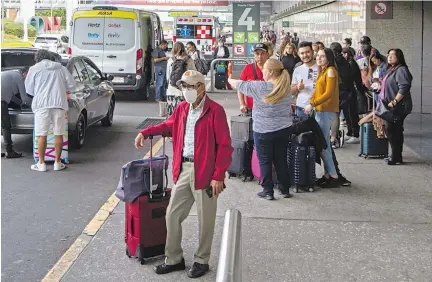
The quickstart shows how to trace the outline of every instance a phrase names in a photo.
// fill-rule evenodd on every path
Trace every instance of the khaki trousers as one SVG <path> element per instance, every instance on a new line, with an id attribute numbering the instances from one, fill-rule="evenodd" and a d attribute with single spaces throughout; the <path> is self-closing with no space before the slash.
<path id="1" fill-rule="evenodd" d="M 165 251 L 166 258 L 165 263 L 168 265 L 173 265 L 181 262 L 183 255 L 183 250 L 181 246 L 182 236 L 182 222 L 186 219 L 190 212 L 193 203 L 196 202 L 197 206 L 199 229 L 199 245 L 194 256 L 194 262 L 207 265 L 210 257 L 215 225 L 217 206 L 217 199 L 213 198 L 209 198 L 205 190 L 195 190 L 194 164 L 189 162 L 183 162 L 181 172 L 178 180 L 172 193 L 166 216 L 167 236 Z"/>

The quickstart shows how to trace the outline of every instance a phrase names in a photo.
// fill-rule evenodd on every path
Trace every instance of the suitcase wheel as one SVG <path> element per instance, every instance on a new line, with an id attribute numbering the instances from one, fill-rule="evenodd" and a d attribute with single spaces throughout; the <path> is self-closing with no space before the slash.
<path id="1" fill-rule="evenodd" d="M 254 176 L 250 176 L 250 181 L 253 181 L 254 180 Z"/>
<path id="2" fill-rule="evenodd" d="M 248 177 L 246 176 L 244 176 L 242 180 L 242 182 L 246 182 L 246 181 Z"/>
<path id="3" fill-rule="evenodd" d="M 366 154 L 364 157 L 364 159 L 368 159 L 370 157 Z"/>
<path id="4" fill-rule="evenodd" d="M 309 187 L 308 188 L 309 193 L 310 192 L 314 192 L 314 188 L 315 187 L 311 186 Z"/>
<path id="5" fill-rule="evenodd" d="M 127 246 L 126 249 L 126 254 L 128 258 L 131 258 L 131 255 L 129 250 Z"/>
<path id="6" fill-rule="evenodd" d="M 146 265 L 144 264 L 146 263 L 144 258 L 141 258 L 140 260 L 140 264 L 142 265 Z"/>

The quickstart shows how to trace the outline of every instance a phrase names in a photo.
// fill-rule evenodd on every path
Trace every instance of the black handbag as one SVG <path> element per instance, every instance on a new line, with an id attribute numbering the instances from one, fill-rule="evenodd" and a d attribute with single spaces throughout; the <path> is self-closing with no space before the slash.
<path id="1" fill-rule="evenodd" d="M 357 87 L 355 87 L 355 90 L 357 102 L 357 113 L 360 114 L 365 114 L 369 112 L 368 104 L 366 94 L 357 89 Z"/>

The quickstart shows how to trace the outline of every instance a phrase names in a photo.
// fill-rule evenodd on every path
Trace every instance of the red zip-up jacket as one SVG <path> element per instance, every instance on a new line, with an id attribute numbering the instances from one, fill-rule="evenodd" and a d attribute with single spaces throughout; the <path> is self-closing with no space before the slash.
<path id="1" fill-rule="evenodd" d="M 212 180 L 220 181 L 224 181 L 226 171 L 231 164 L 233 149 L 231 145 L 231 140 L 230 133 L 225 112 L 222 106 L 212 100 L 206 96 L 201 115 L 195 125 L 194 159 L 195 177 L 195 189 L 199 190 L 207 188 Z M 155 136 L 159 135 L 166 136 L 172 136 L 173 150 L 172 172 L 174 184 L 177 183 L 181 170 L 182 162 L 182 155 L 187 117 L 189 112 L 189 104 L 185 101 L 177 106 L 173 113 L 167 120 L 160 124 L 155 126 L 151 126 L 141 131 L 144 137 Z"/>

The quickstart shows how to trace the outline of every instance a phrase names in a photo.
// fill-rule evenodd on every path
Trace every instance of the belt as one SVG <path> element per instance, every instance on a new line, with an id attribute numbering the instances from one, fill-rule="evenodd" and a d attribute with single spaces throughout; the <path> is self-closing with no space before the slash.
<path id="1" fill-rule="evenodd" d="M 186 157 L 182 157 L 182 162 L 194 162 L 194 159 L 192 158 Z"/>

